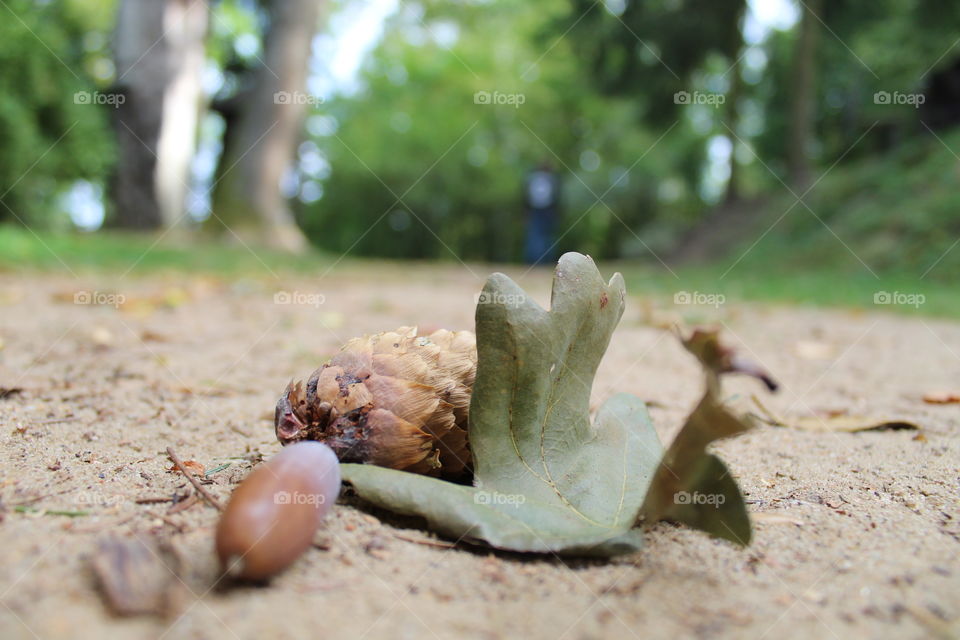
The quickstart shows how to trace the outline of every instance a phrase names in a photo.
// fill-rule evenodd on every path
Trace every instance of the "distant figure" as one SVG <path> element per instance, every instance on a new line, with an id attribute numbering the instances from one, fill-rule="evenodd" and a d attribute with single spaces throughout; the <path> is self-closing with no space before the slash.
<path id="1" fill-rule="evenodd" d="M 526 212 L 526 233 L 524 249 L 524 260 L 530 264 L 539 264 L 552 263 L 554 259 L 554 232 L 558 215 L 560 184 L 559 178 L 549 162 L 542 162 L 539 167 L 528 174 L 524 183 L 524 196 Z"/>

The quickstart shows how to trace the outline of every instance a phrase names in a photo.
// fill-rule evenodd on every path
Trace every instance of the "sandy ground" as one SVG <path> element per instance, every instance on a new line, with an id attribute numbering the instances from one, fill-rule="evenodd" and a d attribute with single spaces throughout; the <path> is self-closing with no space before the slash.
<path id="1" fill-rule="evenodd" d="M 349 495 L 337 505 L 322 536 L 329 549 L 314 549 L 268 587 L 223 588 L 211 550 L 216 511 L 202 503 L 168 517 L 166 504 L 136 504 L 138 498 L 186 493 L 184 477 L 168 471 L 166 446 L 210 469 L 229 462 L 231 466 L 210 476 L 209 491 L 225 500 L 259 453 L 268 456 L 280 449 L 273 436 L 271 408 L 289 378 L 305 376 L 349 337 L 408 324 L 470 328 L 479 279 L 463 268 L 382 269 L 351 267 L 314 280 L 267 277 L 233 282 L 181 276 L 138 278 L 0 275 L 0 387 L 23 389 L 1 400 L 0 638 L 448 638 L 670 638 L 681 636 L 748 638 L 957 637 L 960 608 L 960 405 L 931 406 L 920 401 L 925 391 L 960 388 L 960 325 L 938 320 L 835 311 L 733 306 L 696 309 L 701 317 L 724 323 L 726 338 L 774 372 L 785 388 L 764 402 L 786 417 L 834 411 L 915 421 L 923 430 L 838 433 L 764 427 L 716 447 L 743 486 L 756 520 L 754 544 L 745 550 L 676 526 L 661 523 L 651 530 L 644 551 L 609 561 L 573 560 L 420 544 L 433 538 L 413 522 L 362 509 Z M 662 440 L 671 438 L 701 391 L 697 367 L 670 333 L 652 326 L 678 309 L 653 310 L 633 297 L 593 389 L 597 402 L 620 390 L 648 399 Z M 182 561 L 181 607 L 172 617 L 115 618 L 106 610 L 89 565 L 98 539 L 107 534 L 169 541 Z M 549 274 L 536 272 L 520 282 L 542 302 L 548 296 Z M 761 391 L 755 380 L 728 381 L 727 392 L 743 399 Z M 87 292 L 95 304 L 73 304 L 76 292 Z M 47 510 L 86 511 L 78 517 L 49 514 Z M 276 291 L 288 291 L 291 304 L 275 303 Z M 121 310 L 111 305 L 117 293 L 126 299 Z"/>

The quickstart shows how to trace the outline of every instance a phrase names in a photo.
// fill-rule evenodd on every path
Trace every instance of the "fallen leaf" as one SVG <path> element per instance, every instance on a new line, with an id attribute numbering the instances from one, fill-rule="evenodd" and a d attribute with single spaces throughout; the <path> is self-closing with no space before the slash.
<path id="1" fill-rule="evenodd" d="M 183 462 L 183 466 L 187 468 L 195 477 L 204 477 L 205 468 L 203 464 L 193 460 L 188 460 Z M 180 472 L 176 464 L 167 469 L 170 471 Z"/>
<path id="2" fill-rule="evenodd" d="M 640 531 L 632 529 L 662 449 L 642 401 L 626 394 L 615 395 L 599 411 L 592 426 L 589 420 L 589 396 L 594 374 L 624 307 L 624 284 L 619 273 L 605 284 L 591 258 L 569 253 L 560 260 L 554 280 L 550 311 L 545 311 L 513 281 L 499 273 L 489 278 L 477 309 L 478 370 L 471 400 L 469 436 L 475 463 L 475 486 L 463 486 L 425 476 L 366 465 L 343 464 L 343 474 L 362 498 L 393 511 L 426 517 L 432 529 L 452 537 L 512 550 L 610 555 L 639 549 Z M 604 294 L 609 302 L 601 307 Z"/>
<path id="3" fill-rule="evenodd" d="M 777 384 L 761 369 L 735 356 L 732 351 L 721 346 L 716 331 L 696 331 L 684 344 L 700 361 L 704 368 L 705 384 L 704 395 L 661 460 L 641 512 L 648 521 L 667 520 L 683 523 L 716 536 L 744 546 L 750 543 L 752 535 L 750 520 L 741 492 L 726 466 L 720 459 L 706 451 L 707 446 L 717 439 L 735 436 L 752 428 L 750 420 L 735 415 L 720 401 L 720 374 L 732 372 L 746 373 L 761 380 L 772 390 Z"/>
<path id="4" fill-rule="evenodd" d="M 812 431 L 831 432 L 852 432 L 891 430 L 919 430 L 919 426 L 908 420 L 904 419 L 850 415 L 833 411 L 828 412 L 824 415 L 808 415 L 784 418 L 775 414 L 765 406 L 754 396 L 753 400 L 761 413 L 753 416 L 771 426 L 790 428 Z"/>
<path id="5" fill-rule="evenodd" d="M 960 403 L 960 392 L 940 391 L 935 391 L 924 394 L 922 398 L 925 403 L 932 404 L 955 404 Z"/>
<path id="6" fill-rule="evenodd" d="M 815 431 L 829 431 L 852 432 L 889 430 L 918 430 L 919 426 L 907 420 L 850 415 L 840 415 L 838 416 L 803 416 L 791 420 L 787 426 L 794 428 Z"/>
<path id="7" fill-rule="evenodd" d="M 739 433 L 742 425 L 720 407 L 714 384 L 666 457 L 642 400 L 626 394 L 617 394 L 601 407 L 591 425 L 589 399 L 594 375 L 624 307 L 624 285 L 619 273 L 605 284 L 590 257 L 568 253 L 561 258 L 554 279 L 550 311 L 542 310 L 518 285 L 500 273 L 488 278 L 476 315 L 479 363 L 470 406 L 469 434 L 475 474 L 473 486 L 464 486 L 426 476 L 368 465 L 342 464 L 343 476 L 364 500 L 394 512 L 424 517 L 431 529 L 457 540 L 486 543 L 500 549 L 605 556 L 634 551 L 641 545 L 641 530 L 636 527 L 642 510 L 648 522 L 663 517 L 680 520 L 719 536 L 745 543 L 750 537 L 749 520 L 739 491 L 720 460 L 704 452 L 705 445 L 717 437 Z M 775 386 L 770 378 L 719 347 L 714 334 L 696 334 L 687 347 L 700 358 L 715 379 L 720 371 L 748 372 Z M 680 471 L 681 486 L 723 495 L 723 506 L 696 502 L 680 510 L 661 507 L 659 498 L 670 484 L 663 480 L 647 494 L 655 474 L 668 467 Z"/>

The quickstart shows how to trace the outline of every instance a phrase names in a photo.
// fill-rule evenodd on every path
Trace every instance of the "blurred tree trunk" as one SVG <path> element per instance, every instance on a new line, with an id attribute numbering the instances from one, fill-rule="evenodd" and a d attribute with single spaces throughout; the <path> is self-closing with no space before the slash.
<path id="1" fill-rule="evenodd" d="M 811 183 L 812 172 L 810 164 L 810 154 L 814 132 L 816 85 L 815 75 L 816 69 L 816 42 L 819 29 L 817 16 L 822 4 L 822 0 L 809 0 L 803 3 L 798 35 L 794 52 L 793 72 L 794 83 L 792 89 L 789 133 L 788 164 L 789 181 L 796 188 L 804 188 Z"/>
<path id="2" fill-rule="evenodd" d="M 306 79 L 312 41 L 316 32 L 320 11 L 320 0 L 264 0 L 269 16 L 269 29 L 264 39 L 263 65 L 252 71 L 251 89 L 232 102 L 230 111 L 224 114 L 227 121 L 223 152 L 217 172 L 217 184 L 213 198 L 214 219 L 236 230 L 256 230 L 269 245 L 289 251 L 303 251 L 308 243 L 297 225 L 281 191 L 281 179 L 292 165 L 295 150 L 302 134 L 302 126 L 309 100 L 306 91 Z"/>
<path id="3" fill-rule="evenodd" d="M 206 0 L 167 0 L 167 10 L 165 16 L 165 39 L 169 44 L 169 61 L 170 75 L 164 100 L 162 125 L 160 130 L 156 185 L 161 214 L 165 227 L 173 226 L 182 222 L 186 213 L 186 204 L 191 177 L 190 169 L 197 147 L 198 130 L 200 117 L 205 108 L 202 84 L 202 76 L 206 58 L 205 43 L 208 28 L 209 10 Z"/>
<path id="4" fill-rule="evenodd" d="M 734 63 L 729 73 L 731 74 L 730 86 L 727 96 L 727 101 L 724 107 L 728 125 L 738 136 L 739 122 L 738 104 L 742 96 L 743 84 L 741 76 L 741 67 L 742 55 Z M 740 183 L 740 171 L 736 158 L 736 147 L 739 142 L 736 136 L 729 135 L 731 146 L 731 152 L 729 162 L 729 176 L 721 203 L 725 205 L 733 205 L 741 200 Z"/>
<path id="5" fill-rule="evenodd" d="M 204 46 L 209 10 L 206 0 L 121 0 L 118 9 L 113 48 L 117 78 L 115 91 L 125 98 L 112 115 L 118 141 L 119 160 L 112 183 L 112 197 L 115 207 L 114 226 L 135 229 L 153 229 L 177 224 L 184 215 L 190 164 L 195 150 L 197 127 L 202 97 L 200 81 L 205 55 Z"/>

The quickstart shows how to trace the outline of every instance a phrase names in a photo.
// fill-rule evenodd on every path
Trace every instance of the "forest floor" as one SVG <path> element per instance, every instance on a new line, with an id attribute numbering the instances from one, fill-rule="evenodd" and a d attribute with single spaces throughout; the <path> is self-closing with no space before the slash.
<path id="1" fill-rule="evenodd" d="M 402 270 L 352 264 L 328 273 L 263 279 L 176 275 L 0 274 L 0 627 L 2 638 L 449 638 L 673 638 L 678 636 L 800 638 L 957 637 L 960 625 L 960 404 L 929 405 L 922 396 L 937 390 L 960 392 L 960 323 L 926 317 L 750 304 L 698 308 L 699 315 L 722 326 L 724 339 L 767 368 L 783 385 L 778 395 L 766 395 L 753 379 L 730 379 L 724 391 L 741 402 L 759 394 L 766 408 L 791 422 L 815 414 L 829 427 L 837 415 L 863 416 L 863 422 L 910 421 L 920 430 L 835 431 L 765 426 L 715 446 L 745 491 L 755 526 L 754 542 L 745 549 L 663 522 L 650 530 L 643 551 L 605 561 L 493 552 L 478 547 L 446 545 L 412 521 L 369 510 L 348 495 L 335 507 L 322 534 L 326 549 L 313 549 L 267 587 L 231 587 L 221 580 L 212 550 L 217 512 L 201 502 L 168 515 L 169 504 L 141 504 L 136 501 L 188 493 L 185 477 L 170 470 L 166 447 L 206 467 L 209 491 L 224 502 L 258 457 L 278 452 L 271 419 L 276 398 L 290 378 L 306 376 L 349 337 L 402 326 L 469 328 L 485 268 L 411 266 Z M 666 326 L 683 314 L 629 296 L 627 310 L 593 386 L 596 403 L 621 390 L 648 400 L 661 439 L 668 443 L 701 393 L 699 369 Z M 116 617 L 109 612 L 89 565 L 105 535 L 165 541 L 178 559 L 179 590 L 167 616 Z M 515 271 L 520 283 L 542 304 L 548 304 L 550 273 Z"/>

